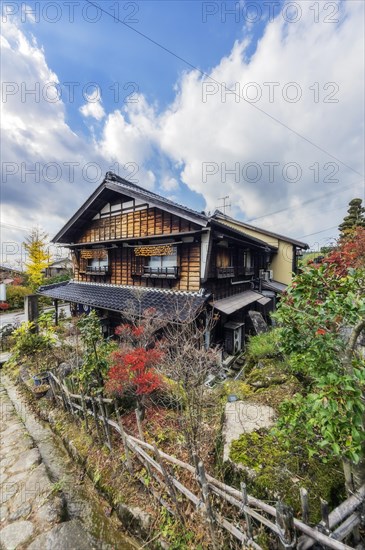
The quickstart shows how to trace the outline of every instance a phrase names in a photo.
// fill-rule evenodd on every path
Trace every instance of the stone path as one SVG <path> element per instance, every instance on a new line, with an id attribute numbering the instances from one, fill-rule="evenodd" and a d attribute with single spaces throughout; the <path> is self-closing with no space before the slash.
<path id="1" fill-rule="evenodd" d="M 11 550 L 21 547 L 26 543 L 34 541 L 34 548 L 43 548 L 37 543 L 38 535 L 50 531 L 62 518 L 63 504 L 61 498 L 57 495 L 54 487 L 50 481 L 45 467 L 42 462 L 40 454 L 15 410 L 2 384 L 0 390 L 0 437 L 1 443 L 0 460 L 0 547 L 5 550 Z"/>
<path id="2" fill-rule="evenodd" d="M 122 532 L 120 523 L 114 518 L 105 516 L 104 505 L 91 483 L 86 479 L 47 425 L 38 420 L 24 401 L 13 383 L 0 370 L 0 550 L 131 550 L 140 547 Z M 83 479 L 80 483 L 80 473 Z"/>
<path id="3" fill-rule="evenodd" d="M 111 547 L 95 540 L 85 529 L 82 522 L 78 519 L 70 519 L 65 522 L 66 516 L 65 503 L 58 493 L 58 485 L 52 483 L 42 459 L 40 452 L 14 407 L 5 388 L 0 381 L 0 545 L 1 550 L 88 550 Z M 127 548 L 122 544 L 119 548 Z"/>

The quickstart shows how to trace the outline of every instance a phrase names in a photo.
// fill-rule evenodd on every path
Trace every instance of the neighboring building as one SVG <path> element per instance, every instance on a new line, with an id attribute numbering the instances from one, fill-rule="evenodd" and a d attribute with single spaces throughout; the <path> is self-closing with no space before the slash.
<path id="1" fill-rule="evenodd" d="M 0 265 L 0 283 L 11 284 L 15 278 L 24 277 L 24 273 L 23 272 L 19 270 L 6 265 Z"/>
<path id="2" fill-rule="evenodd" d="M 272 256 L 270 264 L 271 277 L 274 281 L 286 286 L 291 282 L 293 272 L 296 273 L 298 268 L 298 261 L 302 255 L 302 251 L 309 248 L 307 244 L 292 238 L 285 236 L 260 228 L 251 225 L 234 219 L 217 211 L 213 218 L 230 227 L 232 227 L 240 231 L 245 235 L 249 235 L 258 239 L 264 242 L 268 245 L 276 249 L 276 253 Z"/>
<path id="3" fill-rule="evenodd" d="M 41 287 L 40 293 L 59 300 L 75 303 L 75 309 L 80 312 L 95 308 L 100 312 L 106 331 L 117 324 L 128 309 L 137 307 L 142 311 L 150 307 L 155 309 L 168 320 L 190 318 L 206 308 L 215 308 L 220 320 L 212 337 L 214 341 L 225 341 L 227 350 L 236 351 L 243 343 L 245 318 L 248 310 L 253 309 L 266 314 L 274 307 L 276 294 L 285 288 L 291 269 L 277 258 L 282 252 L 282 243 L 292 244 L 295 249 L 308 247 L 304 243 L 266 233 L 236 221 L 218 212 L 211 217 L 182 206 L 142 188 L 108 172 L 103 182 L 54 238 L 53 242 L 70 248 L 74 266 L 74 278 L 71 282 Z M 278 276 L 278 281 L 269 281 L 270 269 Z M 233 346 L 232 341 L 236 338 L 241 344 Z"/>
<path id="4" fill-rule="evenodd" d="M 53 277 L 61 275 L 72 275 L 73 271 L 73 267 L 72 262 L 70 258 L 63 258 L 54 261 L 48 265 L 44 272 L 45 277 Z"/>

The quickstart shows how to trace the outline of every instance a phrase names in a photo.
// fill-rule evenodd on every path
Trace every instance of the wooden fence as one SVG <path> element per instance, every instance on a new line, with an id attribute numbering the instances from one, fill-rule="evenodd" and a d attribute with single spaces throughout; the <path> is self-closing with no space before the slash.
<path id="1" fill-rule="evenodd" d="M 74 416 L 84 419 L 86 430 L 90 431 L 92 422 L 95 426 L 98 437 L 111 451 L 113 432 L 119 435 L 124 449 L 125 459 L 123 463 L 130 474 L 134 476 L 136 469 L 136 460 L 145 468 L 151 478 L 163 487 L 165 494 L 169 495 L 169 501 L 163 498 L 151 483 L 147 483 L 138 478 L 161 504 L 184 523 L 184 512 L 180 495 L 192 503 L 201 513 L 207 524 L 211 537 L 213 548 L 218 548 L 216 533 L 216 525 L 227 531 L 245 548 L 263 549 L 252 539 L 255 522 L 263 525 L 277 536 L 284 548 L 306 550 L 318 543 L 324 547 L 339 550 L 349 550 L 353 548 L 342 542 L 352 533 L 356 533 L 363 521 L 365 505 L 365 485 L 330 513 L 326 501 L 321 500 L 322 521 L 314 527 L 309 525 L 308 492 L 303 488 L 299 489 L 302 508 L 302 519 L 295 518 L 291 509 L 279 500 L 275 507 L 248 494 L 245 484 L 241 483 L 241 491 L 214 478 L 206 472 L 201 460 L 194 466 L 167 454 L 160 450 L 154 445 L 145 442 L 138 415 L 136 417 L 140 437 L 136 438 L 125 431 L 120 413 L 114 401 L 100 396 L 98 398 L 72 393 L 66 383 L 50 372 L 50 384 L 55 400 Z M 196 487 L 196 493 L 179 481 L 168 465 L 191 473 L 191 487 Z M 223 516 L 221 510 L 230 509 L 230 513 Z M 220 505 L 219 500 L 224 502 L 225 506 Z"/>

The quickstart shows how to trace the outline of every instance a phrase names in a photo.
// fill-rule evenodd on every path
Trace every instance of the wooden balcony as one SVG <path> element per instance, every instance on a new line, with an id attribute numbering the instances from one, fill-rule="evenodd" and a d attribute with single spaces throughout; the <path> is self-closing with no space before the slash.
<path id="1" fill-rule="evenodd" d="M 158 267 L 143 266 L 140 271 L 136 271 L 131 275 L 146 278 L 153 278 L 174 279 L 179 279 L 179 269 L 177 266 L 167 267 Z"/>
<path id="2" fill-rule="evenodd" d="M 217 277 L 218 279 L 227 278 L 231 278 L 235 276 L 235 268 L 231 266 L 229 267 L 217 267 Z"/>
<path id="3" fill-rule="evenodd" d="M 110 274 L 110 270 L 109 266 L 104 266 L 96 267 L 86 266 L 85 270 L 84 271 L 80 271 L 80 273 L 84 273 L 88 275 L 99 276 L 105 276 Z"/>

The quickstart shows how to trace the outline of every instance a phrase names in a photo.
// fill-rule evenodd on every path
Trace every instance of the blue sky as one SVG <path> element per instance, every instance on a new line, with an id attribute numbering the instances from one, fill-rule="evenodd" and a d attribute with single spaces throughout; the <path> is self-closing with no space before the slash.
<path id="1" fill-rule="evenodd" d="M 317 247 L 336 237 L 338 226 L 352 197 L 364 195 L 363 172 L 363 86 L 364 62 L 362 45 L 364 32 L 363 3 L 355 0 L 324 2 L 242 2 L 160 1 L 72 1 L 1 2 L 3 46 L 3 118 L 2 173 L 2 238 L 7 242 L 21 242 L 25 228 L 41 223 L 52 236 L 100 182 L 85 178 L 82 167 L 94 162 L 102 172 L 118 164 L 123 172 L 125 163 L 137 167 L 137 182 L 198 210 L 215 210 L 222 196 L 230 195 L 231 215 L 304 240 Z M 56 80 L 62 95 L 54 103 L 20 93 L 24 87 L 40 86 L 40 91 Z M 42 168 L 54 162 L 63 168 L 60 178 L 55 183 Z M 69 162 L 79 164 L 73 183 L 64 167 Z M 27 172 L 37 163 L 41 166 L 39 181 Z M 234 94 L 222 96 L 223 82 Z M 145 35 L 164 47 L 159 47 L 141 35 Z M 131 27 L 115 21 L 113 14 Z M 13 94 L 7 86 L 18 88 Z M 72 85 L 75 97 L 68 94 Z M 261 96 L 254 102 L 253 93 Z"/>

